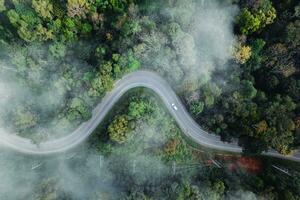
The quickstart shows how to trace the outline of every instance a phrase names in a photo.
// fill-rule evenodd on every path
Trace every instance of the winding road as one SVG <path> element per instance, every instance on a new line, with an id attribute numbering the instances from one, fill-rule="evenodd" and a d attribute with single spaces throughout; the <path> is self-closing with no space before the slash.
<path id="1" fill-rule="evenodd" d="M 36 154 L 49 154 L 62 152 L 72 148 L 84 141 L 95 129 L 98 125 L 105 117 L 110 110 L 121 97 L 125 93 L 132 88 L 141 87 L 145 87 L 150 89 L 157 93 L 167 108 L 170 113 L 176 121 L 184 134 L 195 142 L 202 146 L 217 150 L 231 152 L 240 153 L 242 152 L 242 148 L 238 146 L 236 142 L 230 143 L 222 142 L 219 136 L 212 134 L 210 134 L 203 130 L 191 117 L 178 97 L 166 81 L 155 73 L 141 70 L 126 75 L 115 83 L 113 90 L 107 93 L 102 100 L 93 111 L 92 116 L 89 120 L 83 123 L 74 131 L 68 135 L 60 138 L 40 143 L 39 145 L 33 144 L 31 140 L 12 134 L 6 133 L 4 130 L 0 130 L 0 143 L 15 150 L 23 153 Z M 300 155 L 299 151 L 295 152 L 293 155 L 287 156 L 282 155 L 273 150 L 263 153 L 266 155 L 300 162 Z M 173 102 L 177 106 L 177 111 L 172 106 Z"/>

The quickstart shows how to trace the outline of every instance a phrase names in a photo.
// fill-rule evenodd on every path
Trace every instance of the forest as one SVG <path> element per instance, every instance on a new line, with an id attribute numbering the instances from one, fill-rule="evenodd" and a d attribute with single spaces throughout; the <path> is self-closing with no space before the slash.
<path id="1" fill-rule="evenodd" d="M 240 199 L 253 200 L 282 200 L 299 200 L 300 188 L 300 180 L 299 165 L 289 162 L 282 162 L 264 157 L 238 156 L 234 155 L 218 154 L 206 150 L 202 151 L 191 146 L 182 135 L 183 134 L 156 96 L 151 91 L 143 89 L 135 89 L 126 94 L 86 143 L 81 145 L 72 151 L 53 156 L 26 156 L 7 151 L 5 155 L 0 156 L 0 172 L 1 182 L 6 181 L 0 188 L 7 192 L 2 194 L 0 190 L 0 197 L 4 199 L 62 200 L 84 199 L 99 200 L 97 199 L 144 200 L 168 199 L 181 200 L 236 200 Z M 291 176 L 285 174 L 275 169 L 272 165 L 285 166 L 290 170 Z M 210 159 L 218 160 L 221 167 L 216 167 Z M 21 192 L 14 192 L 15 188 L 22 188 Z"/>
<path id="2" fill-rule="evenodd" d="M 32 139 L 36 142 L 67 133 L 79 124 L 91 117 L 91 110 L 106 92 L 113 88 L 113 82 L 127 73 L 140 69 L 148 69 L 158 72 L 170 82 L 197 121 L 212 133 L 221 135 L 224 141 L 229 141 L 233 138 L 238 138 L 241 146 L 248 152 L 258 153 L 272 147 L 283 154 L 288 154 L 299 146 L 299 96 L 300 92 L 299 73 L 299 5 L 295 0 L 283 2 L 266 0 L 230 2 L 214 3 L 208 3 L 206 10 L 197 6 L 197 0 L 186 3 L 182 1 L 157 2 L 145 1 L 91 1 L 86 0 L 54 1 L 47 0 L 23 1 L 7 1 L 1 0 L 1 89 L 3 94 L 9 89 L 9 95 L 2 99 L 1 124 L 11 131 Z M 210 18 L 210 23 L 216 23 L 217 28 L 209 26 L 203 19 Z M 211 43 L 209 48 L 203 38 Z M 210 15 L 216 15 L 214 20 Z M 217 19 L 224 16 L 222 21 Z M 207 34 L 213 32 L 212 36 Z"/>
<path id="3" fill-rule="evenodd" d="M 93 186 L 89 194 L 71 195 L 57 184 L 59 177 L 46 172 L 56 170 L 43 167 L 39 173 L 43 180 L 29 196 L 25 192 L 21 199 L 183 199 L 300 199 L 300 175 L 296 173 L 291 177 L 285 177 L 271 167 L 276 160 L 252 157 L 272 148 L 287 156 L 300 147 L 300 2 L 296 0 L 166 0 L 0 0 L 0 127 L 9 133 L 28 138 L 37 143 L 66 135 L 92 116 L 92 110 L 113 87 L 115 82 L 126 74 L 139 70 L 152 70 L 165 78 L 179 96 L 193 118 L 206 130 L 212 134 L 220 135 L 223 141 L 237 140 L 244 152 L 243 157 L 235 156 L 234 162 L 241 163 L 245 155 L 246 162 L 253 162 L 260 166 L 258 171 L 254 172 L 242 166 L 233 171 L 227 162 L 225 169 L 204 166 L 208 155 L 215 157 L 215 152 L 198 153 L 191 147 L 179 128 L 155 95 L 150 91 L 140 88 L 128 93 L 99 127 L 84 146 L 85 152 L 73 161 L 80 172 L 85 166 L 86 154 L 103 155 L 108 163 L 113 163 L 106 169 L 111 176 L 97 175 L 93 181 L 102 185 L 112 184 L 120 196 L 111 196 Z M 194 167 L 182 173 L 173 174 L 166 168 L 173 163 L 200 163 L 201 169 Z M 135 159 L 138 165 L 161 166 L 161 171 L 151 167 L 143 172 L 128 170 L 130 164 L 123 165 L 122 161 Z M 10 160 L 3 168 L 11 171 L 10 163 L 25 162 L 18 157 Z M 0 199 L 20 199 L 12 194 L 2 194 L 0 189 Z M 82 175 L 82 184 L 87 182 L 95 173 Z M 151 177 L 159 179 L 159 183 L 152 183 Z M 7 178 L 4 169 L 0 176 Z M 33 178 L 23 177 L 25 181 Z"/>

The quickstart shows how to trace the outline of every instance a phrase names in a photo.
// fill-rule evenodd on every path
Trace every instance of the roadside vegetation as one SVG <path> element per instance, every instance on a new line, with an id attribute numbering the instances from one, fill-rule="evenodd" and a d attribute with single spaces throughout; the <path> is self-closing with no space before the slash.
<path id="1" fill-rule="evenodd" d="M 46 0 L 8 1 L 1 0 L 1 81 L 11 83 L 7 89 L 11 91 L 4 102 L 1 113 L 2 123 L 8 130 L 30 138 L 37 142 L 72 131 L 78 124 L 90 118 L 92 109 L 105 93 L 112 89 L 114 81 L 126 73 L 142 68 L 150 69 L 156 71 L 166 78 L 182 98 L 196 120 L 210 132 L 221 135 L 223 140 L 229 141 L 233 138 L 238 138 L 240 144 L 248 152 L 259 153 L 271 147 L 284 154 L 288 154 L 299 146 L 299 4 L 295 1 L 282 2 L 266 0 L 252 1 L 242 0 L 236 3 L 241 9 L 234 17 L 227 17 L 235 23 L 235 43 L 227 43 L 222 40 L 216 48 L 223 48 L 229 53 L 231 48 L 235 55 L 211 55 L 204 52 L 205 57 L 200 53 L 206 48 L 193 32 L 194 15 L 187 15 L 188 11 L 195 12 L 198 4 L 192 0 L 187 3 L 182 1 L 166 2 L 136 1 L 50 1 Z M 126 126 L 128 119 L 120 115 L 114 122 L 116 127 L 111 126 L 111 133 L 120 124 Z M 127 137 L 127 130 L 123 128 L 123 139 Z M 219 6 L 229 6 L 228 2 L 224 2 Z"/>
<path id="2" fill-rule="evenodd" d="M 99 153 L 112 160 L 107 167 L 115 173 L 117 185 L 125 191 L 126 199 L 170 199 L 183 200 L 226 199 L 297 199 L 299 195 L 300 178 L 299 169 L 291 164 L 279 163 L 275 160 L 245 156 L 229 155 L 224 154 L 220 156 L 208 150 L 198 151 L 187 143 L 176 123 L 163 107 L 158 97 L 149 90 L 140 89 L 131 91 L 113 111 L 114 114 L 109 116 L 89 141 L 90 149 L 98 149 Z M 292 175 L 288 176 L 275 170 L 272 164 L 284 166 L 291 170 Z M 223 168 L 218 168 L 210 160 L 217 159 Z M 123 134 L 127 132 L 126 139 Z"/>
<path id="3" fill-rule="evenodd" d="M 189 146 L 185 139 L 181 137 L 182 133 L 172 118 L 162 106 L 160 100 L 150 90 L 138 89 L 130 92 L 117 105 L 86 143 L 65 154 L 46 157 L 40 157 L 8 154 L 9 159 L 2 166 L 0 174 L 5 171 L 4 179 L 8 176 L 15 176 L 16 180 L 9 182 L 11 190 L 15 187 L 20 187 L 23 182 L 31 182 L 29 193 L 25 188 L 22 194 L 12 192 L 0 197 L 11 199 L 15 196 L 27 199 L 92 199 L 152 200 L 157 199 L 191 200 L 246 199 L 252 200 L 267 199 L 274 200 L 278 199 L 297 200 L 300 193 L 300 175 L 297 171 L 300 167 L 292 167 L 292 163 L 282 163 L 264 158 L 232 155 L 217 155 L 204 151 L 200 151 Z M 288 176 L 272 167 L 273 164 L 290 169 L 292 176 Z M 211 162 L 211 158 L 218 161 L 222 168 L 219 168 Z M 127 130 L 126 139 L 124 139 L 123 129 Z M 140 114 L 144 113 L 142 118 L 135 118 Z M 126 118 L 127 124 L 120 119 Z"/>
<path id="4" fill-rule="evenodd" d="M 114 82 L 126 74 L 141 69 L 155 71 L 167 80 L 179 96 L 195 120 L 207 131 L 221 136 L 224 141 L 237 140 L 247 154 L 257 154 L 272 148 L 285 155 L 293 153 L 300 145 L 300 3 L 296 0 L 281 1 L 277 0 L 226 0 L 222 1 L 172 0 L 167 1 L 129 0 L 0 0 L 0 126 L 8 132 L 32 139 L 36 143 L 65 135 L 73 131 L 78 125 L 91 117 L 92 110 L 106 93 L 113 88 Z M 285 177 L 274 170 L 268 161 L 253 160 L 262 164 L 254 174 L 242 168 L 225 170 L 212 167 L 204 167 L 208 158 L 192 149 L 173 120 L 151 92 L 138 89 L 130 92 L 104 123 L 100 125 L 88 142 L 88 150 L 107 159 L 107 169 L 112 176 L 97 175 L 95 183 L 113 184 L 114 188 L 120 188 L 118 199 L 176 199 L 180 200 L 213 199 L 300 199 L 300 181 L 298 173 L 291 177 Z M 73 199 L 68 193 L 57 186 L 59 177 L 46 177 L 34 195 L 36 199 Z M 177 164 L 201 162 L 201 170 L 195 168 L 173 176 L 172 168 L 173 162 Z M 94 184 L 92 196 L 88 199 L 104 198 L 102 190 L 98 196 Z M 83 153 L 77 173 L 86 166 Z M 135 159 L 140 166 L 140 171 L 133 171 L 132 163 Z M 91 178 L 82 174 L 84 184 Z"/>

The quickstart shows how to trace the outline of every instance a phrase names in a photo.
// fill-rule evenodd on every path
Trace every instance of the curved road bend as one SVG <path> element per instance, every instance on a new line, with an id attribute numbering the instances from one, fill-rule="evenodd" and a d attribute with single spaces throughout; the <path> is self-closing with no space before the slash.
<path id="1" fill-rule="evenodd" d="M 132 88 L 141 87 L 145 87 L 150 89 L 157 93 L 164 103 L 169 111 L 176 121 L 183 132 L 195 142 L 205 147 L 211 148 L 216 150 L 240 153 L 242 152 L 242 148 L 238 146 L 236 142 L 230 143 L 222 142 L 219 136 L 212 134 L 210 134 L 203 130 L 191 117 L 178 97 L 166 81 L 155 73 L 147 71 L 137 71 L 124 76 L 123 78 L 116 82 L 112 91 L 108 92 L 92 112 L 92 117 L 87 121 L 81 124 L 77 129 L 67 136 L 40 143 L 39 145 L 33 144 L 30 139 L 23 138 L 13 134 L 7 134 L 4 130 L 0 131 L 0 143 L 1 143 L 18 151 L 23 153 L 36 154 L 48 154 L 66 151 L 84 141 L 95 129 L 114 105 L 121 97 L 125 93 Z M 300 153 L 298 152 L 290 156 L 284 156 L 274 151 L 271 151 L 264 153 L 266 155 L 300 162 Z M 175 111 L 172 106 L 172 102 L 179 108 Z"/>

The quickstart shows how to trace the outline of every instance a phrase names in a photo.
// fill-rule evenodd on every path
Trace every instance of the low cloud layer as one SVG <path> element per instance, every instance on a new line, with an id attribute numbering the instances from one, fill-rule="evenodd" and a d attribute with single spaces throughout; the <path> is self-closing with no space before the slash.
<path id="1" fill-rule="evenodd" d="M 210 80 L 212 72 L 216 69 L 226 68 L 226 62 L 232 58 L 232 50 L 235 43 L 235 37 L 233 31 L 233 23 L 238 10 L 237 6 L 225 2 L 221 3 L 217 1 L 208 1 L 196 2 L 192 0 L 186 1 L 175 1 L 167 8 L 162 8 L 160 14 L 167 21 L 164 33 L 154 31 L 149 34 L 144 34 L 140 36 L 142 41 L 146 43 L 143 54 L 139 55 L 146 67 L 154 69 L 159 72 L 173 84 L 179 83 L 183 80 L 191 80 L 198 81 L 199 85 Z M 153 14 L 152 18 L 160 22 L 162 20 Z M 164 24 L 163 20 L 161 23 Z"/>
<path id="2" fill-rule="evenodd" d="M 54 57 L 49 54 L 49 47 L 46 45 L 44 46 L 33 44 L 17 49 L 13 46 L 4 45 L 6 50 L 2 52 L 0 66 L 0 123 L 2 130 L 6 130 L 10 134 L 20 134 L 21 136 L 44 140 L 65 135 L 75 129 L 78 124 L 66 120 L 62 113 L 70 102 L 69 101 L 72 97 L 84 94 L 84 89 L 80 82 L 81 78 L 86 71 L 90 70 L 91 66 L 82 59 L 73 54 L 71 49 L 63 60 Z M 78 80 L 77 84 L 72 80 Z M 90 46 L 90 44 L 85 45 Z"/>

